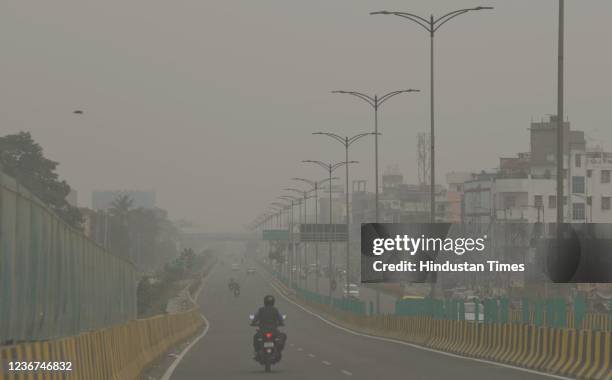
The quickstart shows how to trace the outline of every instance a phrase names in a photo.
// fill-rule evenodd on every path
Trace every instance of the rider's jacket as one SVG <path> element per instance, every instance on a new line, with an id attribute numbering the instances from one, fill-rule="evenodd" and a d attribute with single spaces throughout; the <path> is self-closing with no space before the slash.
<path id="1" fill-rule="evenodd" d="M 283 326 L 284 324 L 282 316 L 276 307 L 272 306 L 264 306 L 259 308 L 252 322 L 253 325 L 258 325 L 260 328 L 267 329 L 265 328 L 274 329 L 279 326 Z"/>

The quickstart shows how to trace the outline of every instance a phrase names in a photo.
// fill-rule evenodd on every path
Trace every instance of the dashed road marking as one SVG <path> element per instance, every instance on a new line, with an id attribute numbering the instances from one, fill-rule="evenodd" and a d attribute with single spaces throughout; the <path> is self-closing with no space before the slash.
<path id="1" fill-rule="evenodd" d="M 326 362 L 325 360 L 321 362 L 324 364 L 330 366 L 331 364 L 331 362 L 327 361 Z"/>
<path id="2" fill-rule="evenodd" d="M 341 370 L 341 371 L 344 375 L 351 376 L 352 376 L 352 373 L 346 370 Z"/>
<path id="3" fill-rule="evenodd" d="M 316 357 L 315 356 L 314 354 L 310 353 L 307 355 L 312 358 Z"/>
<path id="4" fill-rule="evenodd" d="M 297 351 L 303 351 L 303 350 L 300 346 L 298 349 L 297 347 Z"/>

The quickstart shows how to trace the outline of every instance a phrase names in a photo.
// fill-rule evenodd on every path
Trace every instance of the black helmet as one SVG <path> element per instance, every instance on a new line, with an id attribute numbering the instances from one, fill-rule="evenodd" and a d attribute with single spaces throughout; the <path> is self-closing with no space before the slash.
<path id="1" fill-rule="evenodd" d="M 266 295 L 264 298 L 264 306 L 274 306 L 275 300 L 274 296 L 270 295 Z"/>

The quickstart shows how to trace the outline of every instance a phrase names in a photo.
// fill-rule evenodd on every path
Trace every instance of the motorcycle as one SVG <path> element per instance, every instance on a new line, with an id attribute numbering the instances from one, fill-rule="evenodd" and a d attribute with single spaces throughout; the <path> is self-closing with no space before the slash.
<path id="1" fill-rule="evenodd" d="M 257 326 L 258 330 L 257 338 L 259 350 L 255 359 L 262 365 L 265 367 L 265 372 L 271 372 L 271 365 L 279 362 L 281 358 L 281 349 L 284 344 L 284 334 L 279 333 L 278 330 L 262 329 Z M 249 317 L 252 322 L 254 319 L 254 315 L 250 315 Z M 283 320 L 286 319 L 286 315 L 282 315 Z"/>
<path id="2" fill-rule="evenodd" d="M 237 297 L 240 295 L 240 288 L 237 286 L 235 286 L 233 290 L 234 296 Z"/>

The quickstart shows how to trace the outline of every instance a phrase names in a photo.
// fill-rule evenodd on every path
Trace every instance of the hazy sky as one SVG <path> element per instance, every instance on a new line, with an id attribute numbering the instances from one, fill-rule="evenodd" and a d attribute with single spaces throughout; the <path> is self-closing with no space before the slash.
<path id="1" fill-rule="evenodd" d="M 384 106 L 380 120 L 381 168 L 397 163 L 409 183 L 417 181 L 416 134 L 428 128 L 428 35 L 416 25 L 394 16 L 369 16 L 368 12 L 383 9 L 408 11 L 425 15 L 479 5 L 493 5 L 496 10 L 464 15 L 445 25 L 437 36 L 437 117 L 438 181 L 448 172 L 496 168 L 499 157 L 529 150 L 528 122 L 556 112 L 556 50 L 557 0 L 494 0 L 479 2 L 451 0 L 301 0 L 147 0 L 117 1 L 65 0 L 43 1 L 5 0 L 0 3 L 0 133 L 29 130 L 51 158 L 60 162 L 60 173 L 79 193 L 80 203 L 90 205 L 90 192 L 95 189 L 156 189 L 159 206 L 168 209 L 171 217 L 195 220 L 208 230 L 224 230 L 245 224 L 292 183 L 290 177 L 324 178 L 324 170 L 300 163 L 302 159 L 344 160 L 340 144 L 310 133 L 321 129 L 348 135 L 372 130 L 372 112 L 355 98 L 329 94 L 336 88 L 374 93 L 406 88 L 421 88 L 422 93 L 395 97 Z M 612 55 L 610 47 L 612 3 L 608 0 L 571 1 L 567 2 L 567 83 L 566 112 L 574 128 L 585 130 L 592 143 L 601 141 L 612 149 L 611 77 Z M 362 162 L 353 167 L 351 178 L 368 178 L 368 189 L 373 191 L 373 141 L 362 140 L 353 147 L 350 158 Z M 83 116 L 73 115 L 73 109 L 84 109 Z"/>

